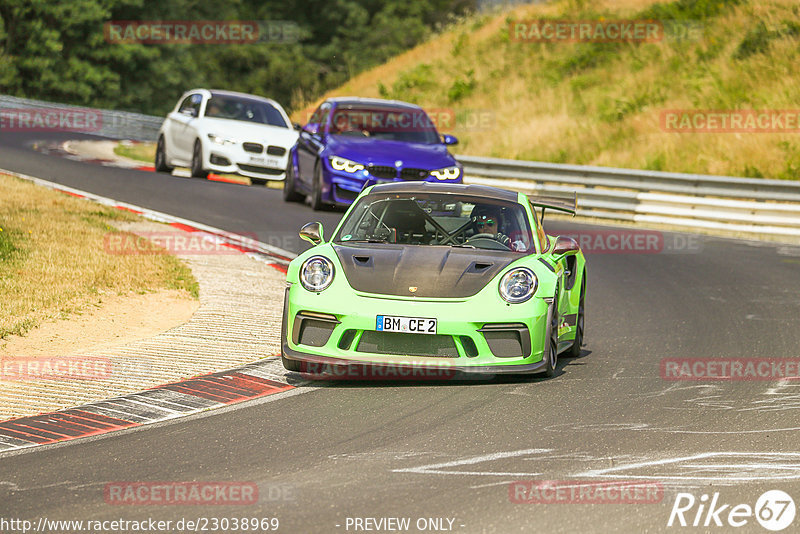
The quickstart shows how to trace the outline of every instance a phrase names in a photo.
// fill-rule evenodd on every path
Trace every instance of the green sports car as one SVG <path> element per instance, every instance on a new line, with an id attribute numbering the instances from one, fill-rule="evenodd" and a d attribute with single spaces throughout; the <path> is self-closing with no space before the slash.
<path id="1" fill-rule="evenodd" d="M 308 223 L 299 234 L 315 245 L 292 261 L 287 271 L 281 343 L 283 365 L 289 370 L 319 374 L 345 369 L 340 377 L 364 376 L 347 370 L 368 368 L 374 377 L 405 376 L 430 376 L 429 369 L 444 369 L 455 374 L 470 373 L 492 374 L 507 373 L 555 375 L 558 355 L 579 356 L 584 336 L 585 257 L 573 238 L 547 236 L 540 221 L 547 209 L 575 213 L 576 201 L 532 196 L 487 186 L 408 182 L 397 182 L 365 188 L 346 213 L 328 242 L 324 239 L 321 223 Z M 413 369 L 414 373 L 381 373 L 391 368 Z"/>

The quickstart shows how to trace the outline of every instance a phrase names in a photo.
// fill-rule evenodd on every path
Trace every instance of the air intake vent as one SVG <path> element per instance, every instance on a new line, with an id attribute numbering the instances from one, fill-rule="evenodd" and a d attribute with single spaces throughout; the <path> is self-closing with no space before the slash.
<path id="1" fill-rule="evenodd" d="M 384 332 L 372 331 L 368 330 L 363 332 L 357 347 L 356 351 L 378 354 L 421 356 L 455 358 L 459 356 L 455 343 L 451 335 L 434 335 Z"/>
<path id="2" fill-rule="evenodd" d="M 258 143 L 249 142 L 245 142 L 243 145 L 243 149 L 248 152 L 253 153 L 262 153 L 264 149 L 263 145 Z"/>

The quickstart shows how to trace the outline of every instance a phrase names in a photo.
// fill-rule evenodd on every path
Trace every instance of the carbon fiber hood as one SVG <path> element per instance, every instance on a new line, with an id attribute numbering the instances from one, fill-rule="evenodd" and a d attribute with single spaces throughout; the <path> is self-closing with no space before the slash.
<path id="1" fill-rule="evenodd" d="M 351 287 L 358 291 L 387 295 L 444 298 L 461 298 L 475 295 L 503 269 L 521 256 L 511 252 L 431 246 L 385 245 L 372 246 L 366 245 L 356 245 L 350 246 L 332 245 L 343 267 L 344 274 Z"/>

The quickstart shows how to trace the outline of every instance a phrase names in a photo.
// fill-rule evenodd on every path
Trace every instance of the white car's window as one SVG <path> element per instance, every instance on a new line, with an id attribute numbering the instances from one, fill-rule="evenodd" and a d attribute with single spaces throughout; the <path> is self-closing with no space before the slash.
<path id="1" fill-rule="evenodd" d="M 200 108 L 202 101 L 202 96 L 199 94 L 193 94 L 186 97 L 181 104 L 179 108 L 179 112 L 184 113 L 194 111 L 194 116 L 198 116 Z"/>
<path id="2" fill-rule="evenodd" d="M 280 111 L 274 106 L 267 102 L 254 99 L 223 95 L 214 95 L 208 100 L 205 113 L 206 117 L 258 123 L 282 127 L 289 127 Z"/>

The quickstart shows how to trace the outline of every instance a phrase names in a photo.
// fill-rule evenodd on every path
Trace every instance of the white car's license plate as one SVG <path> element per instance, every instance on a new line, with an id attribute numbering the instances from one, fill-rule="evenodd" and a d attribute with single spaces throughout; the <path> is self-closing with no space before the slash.
<path id="1" fill-rule="evenodd" d="M 376 331 L 409 333 L 436 334 L 437 324 L 437 319 L 431 318 L 403 317 L 393 316 L 378 315 L 376 319 Z"/>
<path id="2" fill-rule="evenodd" d="M 276 168 L 280 168 L 279 164 L 279 160 L 275 158 L 266 158 L 266 160 L 265 165 L 269 167 Z"/>
<path id="3" fill-rule="evenodd" d="M 250 156 L 249 158 L 249 162 L 252 163 L 264 164 L 266 161 L 264 157 L 256 156 Z"/>

